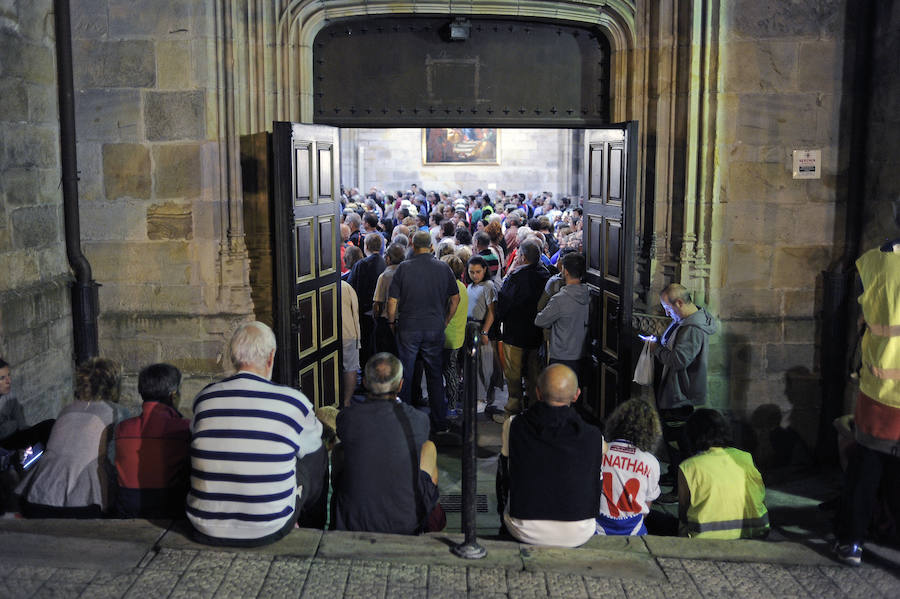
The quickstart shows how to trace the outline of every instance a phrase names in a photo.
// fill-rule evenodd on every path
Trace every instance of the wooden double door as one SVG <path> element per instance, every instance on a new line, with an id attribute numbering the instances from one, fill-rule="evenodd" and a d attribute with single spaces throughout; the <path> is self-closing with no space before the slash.
<path id="1" fill-rule="evenodd" d="M 339 396 L 341 376 L 340 241 L 339 129 L 328 126 L 275 122 L 274 132 L 245 136 L 241 142 L 244 189 L 245 232 L 251 261 L 251 285 L 257 318 L 273 326 L 278 343 L 274 381 L 300 388 L 317 406 L 334 404 Z M 585 195 L 582 233 L 587 269 L 585 280 L 591 290 L 590 367 L 587 376 L 587 396 L 582 404 L 592 415 L 602 418 L 629 396 L 632 376 L 631 329 L 633 275 L 634 203 L 635 199 L 637 123 L 632 122 L 599 129 L 585 129 L 584 155 Z"/>

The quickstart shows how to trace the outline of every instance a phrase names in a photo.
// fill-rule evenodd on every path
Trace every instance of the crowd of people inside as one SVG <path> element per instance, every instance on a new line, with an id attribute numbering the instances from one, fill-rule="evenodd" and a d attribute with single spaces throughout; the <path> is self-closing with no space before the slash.
<path id="1" fill-rule="evenodd" d="M 438 490 L 437 445 L 453 435 L 461 393 L 460 349 L 468 322 L 477 328 L 476 398 L 479 410 L 503 425 L 496 483 L 501 533 L 526 543 L 576 548 L 595 535 L 673 534 L 724 539 L 765 537 L 770 528 L 762 478 L 749 454 L 732 446 L 731 426 L 720 412 L 705 407 L 708 342 L 717 329 L 715 319 L 677 282 L 661 290 L 660 301 L 672 323 L 661 337 L 646 335 L 647 350 L 662 367 L 654 387 L 657 406 L 636 398 L 624 402 L 608 417 L 604 430 L 586 421 L 575 407 L 585 388 L 590 306 L 581 241 L 581 213 L 578 204 L 546 194 L 421 194 L 416 187 L 395 197 L 372 190 L 364 199 L 352 190 L 345 196 L 341 246 L 344 392 L 340 398 L 312 398 L 339 409 L 334 419 L 324 416 L 301 391 L 271 382 L 276 346 L 273 330 L 261 322 L 244 322 L 232 335 L 228 349 L 234 374 L 205 387 L 193 400 L 190 420 L 178 412 L 181 372 L 167 363 L 149 365 L 138 374 L 141 414 L 126 419 L 119 405 L 122 369 L 113 359 L 93 358 L 77 367 L 74 399 L 54 420 L 29 427 L 11 389 L 10 365 L 0 359 L 0 453 L 3 488 L 9 491 L 11 471 L 20 512 L 24 517 L 187 517 L 196 540 L 211 545 L 256 546 L 277 541 L 296 526 L 407 534 L 441 530 L 446 522 Z M 649 510 L 667 484 L 678 505 L 677 519 Z M 505 388 L 508 399 L 501 407 L 495 400 Z M 669 462 L 664 476 L 658 456 Z M 360 370 L 363 393 L 356 393 Z"/>

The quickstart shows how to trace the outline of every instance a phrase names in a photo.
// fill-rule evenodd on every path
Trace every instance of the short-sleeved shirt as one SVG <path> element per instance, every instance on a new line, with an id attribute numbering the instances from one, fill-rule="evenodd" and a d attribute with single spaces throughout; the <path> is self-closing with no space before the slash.
<path id="1" fill-rule="evenodd" d="M 643 518 L 649 511 L 649 503 L 660 496 L 659 480 L 660 468 L 657 458 L 651 453 L 643 451 L 627 441 L 617 440 L 610 443 L 608 450 L 603 456 L 602 479 L 602 487 L 603 491 L 598 522 L 606 534 L 616 534 L 629 535 L 640 534 L 643 526 Z"/>
<path id="2" fill-rule="evenodd" d="M 420 253 L 398 265 L 389 289 L 389 297 L 398 299 L 398 327 L 400 331 L 444 331 L 447 311 L 447 302 L 449 298 L 459 293 L 453 273 L 448 265 L 438 260 L 430 253 Z"/>
<path id="3" fill-rule="evenodd" d="M 487 314 L 488 308 L 492 303 L 496 301 L 496 290 L 494 284 L 487 280 L 477 284 L 470 284 L 467 289 L 468 293 L 468 318 L 479 321 L 483 321 Z"/>
<path id="4" fill-rule="evenodd" d="M 388 298 L 388 291 L 393 278 L 393 276 L 399 265 L 388 265 L 383 272 L 379 275 L 374 293 L 373 300 L 375 302 L 386 303 Z"/>

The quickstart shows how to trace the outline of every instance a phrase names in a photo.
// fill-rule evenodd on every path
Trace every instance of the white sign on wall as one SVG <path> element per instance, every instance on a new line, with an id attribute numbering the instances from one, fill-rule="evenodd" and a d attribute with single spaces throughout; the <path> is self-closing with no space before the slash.
<path id="1" fill-rule="evenodd" d="M 821 150 L 793 150 L 793 179 L 821 179 Z"/>

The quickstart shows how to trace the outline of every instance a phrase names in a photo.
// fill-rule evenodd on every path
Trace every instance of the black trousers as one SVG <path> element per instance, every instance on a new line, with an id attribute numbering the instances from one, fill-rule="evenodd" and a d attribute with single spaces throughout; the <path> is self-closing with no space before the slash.
<path id="1" fill-rule="evenodd" d="M 876 451 L 859 445 L 850 457 L 845 477 L 841 505 L 836 517 L 835 530 L 838 541 L 842 543 L 862 543 L 865 539 L 878 498 L 879 486 L 884 483 L 883 491 L 888 502 L 895 510 L 900 503 L 900 458 Z"/>
<path id="2" fill-rule="evenodd" d="M 29 428 L 20 430 L 5 438 L 0 441 L 0 446 L 4 449 L 12 451 L 26 448 L 34 445 L 39 442 L 46 445 L 50 435 L 55 419 L 47 419 Z"/>
<path id="3" fill-rule="evenodd" d="M 396 341 L 394 333 L 391 329 L 386 318 L 382 317 L 375 318 L 375 328 L 374 332 L 375 344 L 375 352 L 387 352 L 397 356 L 399 355 Z M 365 362 L 360 362 L 361 367 L 364 368 Z"/>
<path id="4" fill-rule="evenodd" d="M 689 405 L 671 409 L 660 409 L 659 412 L 663 435 L 669 459 L 669 468 L 668 472 L 675 473 L 680 463 L 692 454 L 689 441 L 687 437 L 685 423 L 695 409 Z"/>
<path id="5" fill-rule="evenodd" d="M 360 347 L 359 351 L 360 367 L 364 370 L 366 362 L 374 355 L 376 346 L 376 327 L 371 312 L 360 314 Z"/>

